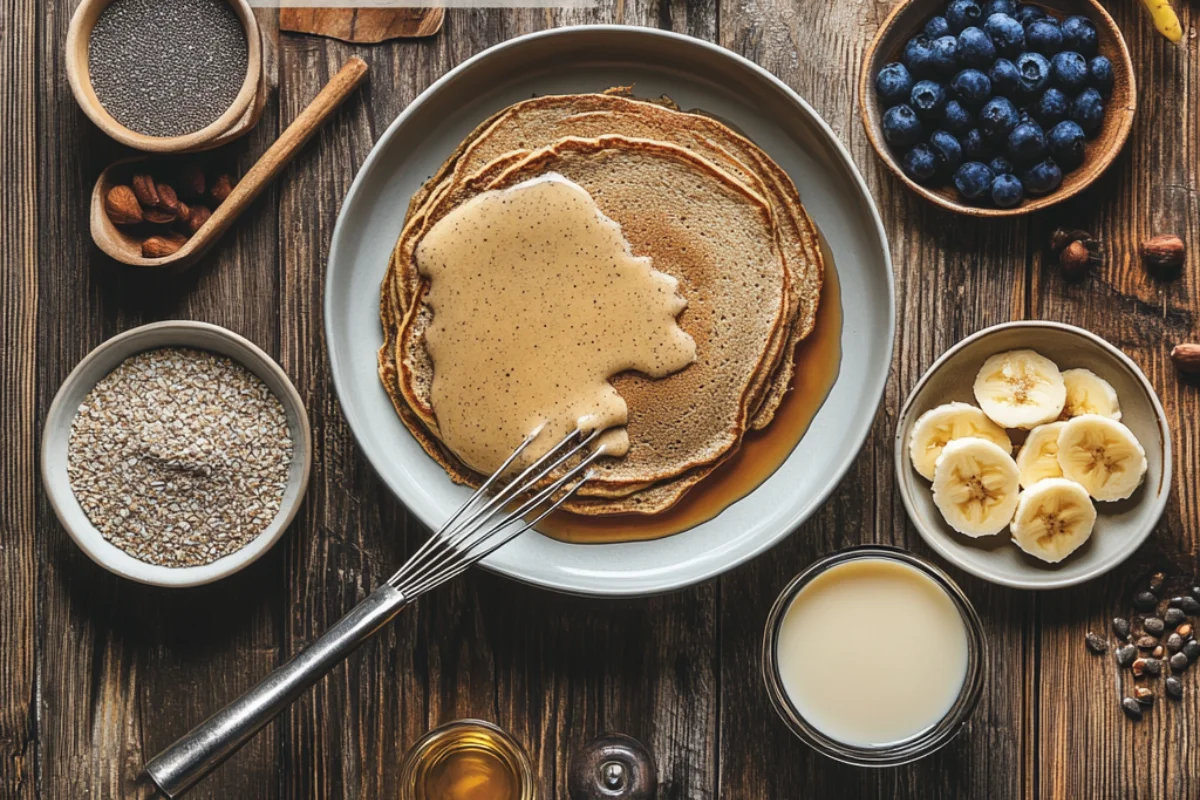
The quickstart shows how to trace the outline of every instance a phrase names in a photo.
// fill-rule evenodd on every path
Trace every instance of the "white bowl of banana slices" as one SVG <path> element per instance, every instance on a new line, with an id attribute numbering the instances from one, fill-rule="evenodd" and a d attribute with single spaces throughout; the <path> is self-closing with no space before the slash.
<path id="1" fill-rule="evenodd" d="M 1153 530 L 1165 509 L 1171 486 L 1171 440 L 1161 403 L 1142 371 L 1120 350 L 1086 330 L 1060 323 L 1031 321 L 997 325 L 974 334 L 944 353 L 918 382 L 901 411 L 895 443 L 896 475 L 906 509 L 922 538 L 947 560 L 983 579 L 1017 588 L 1048 589 L 1077 584 L 1107 572 L 1133 553 Z"/>

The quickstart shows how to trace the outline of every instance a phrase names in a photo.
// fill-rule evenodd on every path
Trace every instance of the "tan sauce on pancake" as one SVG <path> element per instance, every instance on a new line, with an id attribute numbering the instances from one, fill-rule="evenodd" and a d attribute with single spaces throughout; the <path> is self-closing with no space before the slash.
<path id="1" fill-rule="evenodd" d="M 800 441 L 829 394 L 840 371 L 842 352 L 841 342 L 843 322 L 840 285 L 832 254 L 823 236 L 819 238 L 825 269 L 819 309 L 812 333 L 797 345 L 792 386 L 782 401 L 774 419 L 765 429 L 747 432 L 739 450 L 689 491 L 674 506 L 653 515 L 627 514 L 604 516 L 586 516 L 558 510 L 538 524 L 537 530 L 556 539 L 578 543 L 607 543 L 655 539 L 681 532 L 714 518 L 729 506 L 748 495 L 774 473 L 786 460 Z"/>
<path id="2" fill-rule="evenodd" d="M 604 216 L 592 197 L 578 185 L 552 172 L 505 190 L 482 192 L 449 213 L 427 232 L 416 249 L 417 267 L 430 281 L 426 302 L 434 312 L 425 340 L 434 367 L 431 398 L 441 440 L 466 464 L 484 475 L 495 471 L 529 433 L 541 426 L 541 435 L 523 454 L 518 466 L 536 458 L 577 427 L 587 431 L 612 428 L 599 440 L 607 455 L 621 456 L 629 449 L 626 403 L 608 381 L 619 372 L 637 371 L 658 379 L 686 367 L 696 359 L 695 342 L 675 321 L 686 305 L 675 278 L 653 269 L 649 258 L 634 256 L 617 223 Z"/>

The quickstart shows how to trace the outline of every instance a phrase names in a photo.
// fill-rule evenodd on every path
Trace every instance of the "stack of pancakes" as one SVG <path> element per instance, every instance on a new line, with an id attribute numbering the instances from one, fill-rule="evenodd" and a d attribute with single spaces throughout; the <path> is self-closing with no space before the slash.
<path id="1" fill-rule="evenodd" d="M 432 313 L 423 300 L 429 285 L 416 267 L 415 250 L 424 233 L 450 210 L 480 192 L 507 188 L 539 175 L 555 172 L 587 189 L 606 216 L 617 222 L 634 255 L 651 257 L 654 268 L 675 277 L 688 304 L 678 323 L 697 343 L 697 361 L 683 371 L 658 380 L 626 372 L 611 381 L 628 404 L 630 449 L 625 457 L 600 460 L 597 473 L 565 507 L 581 514 L 654 513 L 668 508 L 738 449 L 746 432 L 768 426 L 793 380 L 795 345 L 813 330 L 824 269 L 815 230 L 789 177 L 757 146 L 711 117 L 677 110 L 669 101 L 647 102 L 612 93 L 540 97 L 512 105 L 481 124 L 414 196 L 382 286 L 381 313 L 385 340 L 378 354 L 381 380 L 406 426 L 456 482 L 478 485 L 484 478 L 464 465 L 441 441 L 429 394 L 435 369 L 423 342 Z"/>

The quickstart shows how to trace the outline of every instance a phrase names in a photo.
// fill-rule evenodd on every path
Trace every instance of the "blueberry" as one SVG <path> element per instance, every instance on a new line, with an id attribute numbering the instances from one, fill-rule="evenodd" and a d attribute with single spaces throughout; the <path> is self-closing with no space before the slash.
<path id="1" fill-rule="evenodd" d="M 1086 136 L 1082 128 L 1075 122 L 1068 120 L 1057 123 L 1050 131 L 1047 137 L 1048 147 L 1053 158 L 1066 171 L 1070 171 L 1080 166 L 1084 162 Z"/>
<path id="2" fill-rule="evenodd" d="M 986 75 L 976 69 L 967 69 L 958 73 L 952 80 L 950 85 L 952 94 L 961 102 L 968 107 L 978 107 L 987 101 L 991 94 L 991 83 Z"/>
<path id="3" fill-rule="evenodd" d="M 1064 46 L 1085 56 L 1095 55 L 1098 45 L 1098 37 L 1096 28 L 1089 18 L 1081 16 L 1070 16 L 1061 23 L 1061 30 Z"/>
<path id="4" fill-rule="evenodd" d="M 1113 81 L 1113 71 L 1111 62 L 1107 57 L 1100 55 L 1091 59 L 1088 64 L 1089 80 L 1092 86 L 1098 90 L 1103 97 L 1108 97 L 1111 92 Z"/>
<path id="5" fill-rule="evenodd" d="M 885 139 L 891 146 L 901 148 L 914 144 L 922 138 L 922 127 L 916 113 L 910 105 L 901 104 L 888 109 L 884 114 L 882 126 Z"/>
<path id="6" fill-rule="evenodd" d="M 880 70 L 876 77 L 875 86 L 879 97 L 884 104 L 888 105 L 903 102 L 910 97 L 914 83 L 911 75 L 906 67 L 902 63 L 894 62 L 886 65 Z"/>
<path id="7" fill-rule="evenodd" d="M 934 74 L 947 78 L 953 75 L 959 68 L 959 45 L 957 37 L 950 35 L 946 35 L 933 40 L 930 44 L 930 50 L 929 63 Z"/>
<path id="8" fill-rule="evenodd" d="M 1016 163 L 1028 163 L 1041 159 L 1046 153 L 1046 139 L 1042 128 L 1036 122 L 1030 121 L 1018 124 L 1009 133 L 1007 137 L 1007 156 Z"/>
<path id="9" fill-rule="evenodd" d="M 942 85 L 930 80 L 923 80 L 916 83 L 911 91 L 910 104 L 920 118 L 926 120 L 937 120 L 941 118 L 947 101 L 946 91 Z"/>
<path id="10" fill-rule="evenodd" d="M 990 155 L 988 146 L 981 132 L 977 129 L 971 129 L 961 139 L 963 155 L 964 158 L 971 161 L 984 161 L 988 159 Z"/>
<path id="11" fill-rule="evenodd" d="M 917 144 L 906 153 L 902 160 L 902 169 L 909 178 L 918 183 L 924 183 L 933 178 L 937 171 L 938 165 L 937 157 L 932 149 L 927 144 Z"/>
<path id="12" fill-rule="evenodd" d="M 1047 19 L 1040 19 L 1029 24 L 1026 30 L 1026 40 L 1030 50 L 1049 56 L 1063 49 L 1063 36 L 1059 26 Z"/>
<path id="13" fill-rule="evenodd" d="M 986 164 L 974 160 L 961 165 L 954 174 L 953 181 L 959 193 L 967 199 L 976 199 L 982 197 L 989 191 L 995 176 Z"/>
<path id="14" fill-rule="evenodd" d="M 987 138 L 993 141 L 1002 141 L 1018 124 L 1018 113 L 1016 108 L 1010 100 L 1005 97 L 994 97 L 983 106 L 979 113 L 979 129 Z"/>
<path id="15" fill-rule="evenodd" d="M 1016 58 L 1015 64 L 1020 75 L 1021 90 L 1030 95 L 1038 93 L 1044 90 L 1049 82 L 1050 76 L 1050 63 L 1042 54 L 1026 52 Z"/>
<path id="16" fill-rule="evenodd" d="M 994 92 L 998 95 L 1014 97 L 1021 93 L 1021 76 L 1013 62 L 1005 58 L 1000 58 L 993 63 L 988 73 Z"/>
<path id="17" fill-rule="evenodd" d="M 1048 158 L 1024 170 L 1022 177 L 1022 182 L 1028 192 L 1036 194 L 1045 194 L 1053 191 L 1061 185 L 1063 178 L 1062 170 L 1052 158 Z"/>
<path id="18" fill-rule="evenodd" d="M 934 75 L 936 71 L 933 64 L 933 54 L 930 39 L 922 34 L 914 37 L 907 42 L 901 59 L 912 75 L 919 77 Z"/>
<path id="19" fill-rule="evenodd" d="M 971 67 L 985 69 L 996 57 L 995 47 L 990 36 L 980 28 L 972 26 L 964 29 L 958 36 L 958 53 L 963 63 Z"/>
<path id="20" fill-rule="evenodd" d="M 1014 170 L 1013 166 L 1007 159 L 1002 156 L 996 156 L 989 162 L 989 166 L 996 175 L 1014 174 Z"/>
<path id="21" fill-rule="evenodd" d="M 1009 57 L 1017 55 L 1025 49 L 1025 37 L 1024 30 L 1020 23 L 1010 16 L 1003 13 L 995 13 L 988 17 L 984 25 L 984 30 L 992 39 L 996 49 L 1000 54 Z"/>
<path id="22" fill-rule="evenodd" d="M 1018 5 L 1013 15 L 1023 26 L 1027 26 L 1036 20 L 1043 19 L 1047 16 L 1043 10 L 1037 6 L 1026 4 Z"/>
<path id="23" fill-rule="evenodd" d="M 948 131 L 955 134 L 963 134 L 975 124 L 972 114 L 956 100 L 949 100 L 945 107 L 943 117 L 943 127 Z"/>
<path id="24" fill-rule="evenodd" d="M 944 16 L 933 16 L 926 24 L 924 28 L 925 35 L 931 40 L 936 39 L 942 36 L 952 34 L 949 24 Z"/>
<path id="25" fill-rule="evenodd" d="M 939 130 L 930 135 L 929 146 L 934 152 L 938 159 L 939 167 L 944 173 L 948 174 L 952 172 L 961 164 L 963 155 L 961 145 L 957 138 L 945 131 Z"/>
<path id="26" fill-rule="evenodd" d="M 991 196 L 995 205 L 1001 208 L 1012 208 L 1020 203 L 1024 195 L 1024 188 L 1022 182 L 1014 175 L 1010 173 L 996 175 L 993 179 L 990 189 Z"/>
<path id="27" fill-rule="evenodd" d="M 1015 14 L 1017 6 L 1014 0 L 988 0 L 983 6 L 985 18 L 993 14 L 1004 14 L 1010 16 Z"/>
<path id="28" fill-rule="evenodd" d="M 1074 94 L 1083 88 L 1089 77 L 1087 62 L 1081 54 L 1073 51 L 1063 51 L 1056 54 L 1051 60 L 1051 78 L 1053 83 L 1068 93 Z"/>
<path id="29" fill-rule="evenodd" d="M 1067 97 L 1061 90 L 1052 87 L 1047 89 L 1032 106 L 1032 116 L 1045 128 L 1051 127 L 1066 118 L 1069 107 L 1069 101 Z"/>
<path id="30" fill-rule="evenodd" d="M 948 5 L 945 15 L 952 32 L 957 33 L 969 26 L 977 24 L 983 17 L 982 8 L 976 0 L 952 0 Z"/>
<path id="31" fill-rule="evenodd" d="M 1105 111 L 1103 101 L 1099 92 L 1093 88 L 1086 88 L 1072 101 L 1069 118 L 1077 123 L 1089 137 L 1096 135 L 1102 127 Z"/>

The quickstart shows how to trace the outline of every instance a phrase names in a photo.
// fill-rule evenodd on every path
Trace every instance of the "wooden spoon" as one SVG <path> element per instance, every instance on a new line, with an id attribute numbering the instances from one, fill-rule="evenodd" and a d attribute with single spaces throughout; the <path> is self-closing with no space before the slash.
<path id="1" fill-rule="evenodd" d="M 278 174 L 331 114 L 365 79 L 369 67 L 361 58 L 352 57 L 307 106 L 240 180 L 224 202 L 219 205 L 204 225 L 174 253 L 161 258 L 142 257 L 141 239 L 113 224 L 104 208 L 105 196 L 114 185 L 128 182 L 137 165 L 158 157 L 140 156 L 119 161 L 106 168 L 97 179 L 92 196 L 90 218 L 92 237 L 101 250 L 118 261 L 133 266 L 182 268 L 190 265 L 203 255 Z"/>

